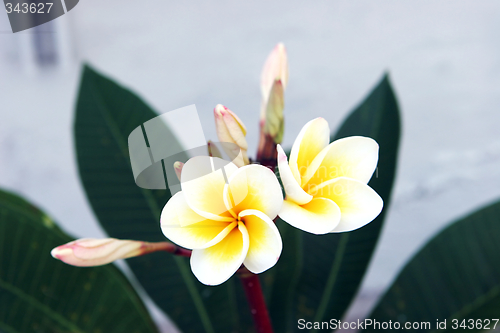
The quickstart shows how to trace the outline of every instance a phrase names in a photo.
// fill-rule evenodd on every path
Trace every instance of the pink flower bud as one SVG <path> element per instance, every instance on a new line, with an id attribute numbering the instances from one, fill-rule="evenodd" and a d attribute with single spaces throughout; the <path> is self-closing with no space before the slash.
<path id="1" fill-rule="evenodd" d="M 215 107 L 214 113 L 216 129 L 219 140 L 222 143 L 231 143 L 237 145 L 241 151 L 241 158 L 232 162 L 240 166 L 245 165 L 249 163 L 247 152 L 248 147 L 246 139 L 246 128 L 241 120 L 230 110 L 221 104 L 220 104 Z M 228 154 L 236 156 L 235 152 L 228 152 Z"/>
<path id="2" fill-rule="evenodd" d="M 262 98 L 261 121 L 264 122 L 267 105 L 272 88 L 276 81 L 280 80 L 284 91 L 285 90 L 288 82 L 288 63 L 286 50 L 284 44 L 282 43 L 277 44 L 268 57 L 265 63 L 261 76 L 261 86 Z"/>
<path id="3" fill-rule="evenodd" d="M 284 131 L 284 118 L 283 114 L 284 104 L 284 93 L 288 80 L 288 64 L 286 50 L 283 44 L 279 42 L 268 57 L 264 66 L 261 77 L 261 89 L 262 93 L 261 114 L 260 124 L 261 128 L 261 140 L 263 138 L 274 143 L 281 143 Z M 259 145 L 259 153 L 261 149 L 264 145 Z M 258 156 L 262 155 L 258 153 Z"/>
<path id="4" fill-rule="evenodd" d="M 73 241 L 64 245 L 58 246 L 51 251 L 51 255 L 55 258 L 60 260 L 70 265 L 83 267 L 88 266 L 98 266 L 107 264 L 119 259 L 132 257 L 151 252 L 147 243 L 139 241 L 125 240 L 120 240 L 112 238 L 104 239 L 81 239 Z"/>
<path id="5" fill-rule="evenodd" d="M 174 170 L 178 179 L 181 180 L 181 175 L 182 169 L 184 165 L 184 163 L 183 163 L 179 161 L 175 162 L 174 165 L 173 164 Z"/>
<path id="6" fill-rule="evenodd" d="M 207 143 L 208 150 L 209 156 L 214 157 L 222 158 L 222 155 L 220 151 L 214 143 L 210 140 Z"/>
<path id="7" fill-rule="evenodd" d="M 269 55 L 265 63 L 261 76 L 261 85 L 262 95 L 266 101 L 271 90 L 272 86 L 276 80 L 281 80 L 284 88 L 286 88 L 288 81 L 288 63 L 286 51 L 285 47 L 283 43 L 278 43 Z"/>

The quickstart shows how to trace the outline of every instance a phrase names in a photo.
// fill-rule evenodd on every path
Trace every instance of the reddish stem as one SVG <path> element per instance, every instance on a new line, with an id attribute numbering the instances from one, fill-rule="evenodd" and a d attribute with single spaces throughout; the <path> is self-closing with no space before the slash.
<path id="1" fill-rule="evenodd" d="M 144 255 L 150 253 L 160 251 L 164 251 L 177 255 L 186 257 L 190 257 L 191 255 L 191 250 L 188 250 L 169 242 L 160 242 L 154 243 L 144 242 L 142 246 L 140 255 Z"/>
<path id="2" fill-rule="evenodd" d="M 240 278 L 249 304 L 255 327 L 258 333 L 273 333 L 272 327 L 267 308 L 265 302 L 261 286 L 258 275 L 252 273 L 243 267 L 237 272 Z"/>
<path id="3" fill-rule="evenodd" d="M 277 160 L 277 151 L 276 149 L 277 145 L 272 137 L 268 135 L 263 132 L 262 127 L 261 129 L 259 143 L 256 160 L 260 164 L 269 168 L 273 171 L 276 166 Z"/>
<path id="4" fill-rule="evenodd" d="M 258 275 L 253 274 L 244 267 L 241 267 L 237 273 L 241 280 L 249 304 L 255 327 L 258 333 L 273 333 L 273 331 L 269 315 L 266 305 Z M 277 145 L 272 137 L 264 133 L 263 128 L 263 124 L 261 124 L 261 128 L 258 149 L 256 159 L 257 163 L 258 163 L 269 168 L 274 172 L 277 162 Z"/>
<path id="5" fill-rule="evenodd" d="M 176 246 L 176 248 L 173 252 L 169 252 L 175 255 L 187 257 L 191 257 L 192 251 Z"/>

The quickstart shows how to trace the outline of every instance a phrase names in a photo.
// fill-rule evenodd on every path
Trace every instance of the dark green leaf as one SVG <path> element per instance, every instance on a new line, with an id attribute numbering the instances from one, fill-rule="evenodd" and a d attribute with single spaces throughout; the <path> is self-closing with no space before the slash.
<path id="1" fill-rule="evenodd" d="M 389 204 L 395 173 L 400 133 L 400 119 L 398 106 L 387 75 L 363 102 L 350 115 L 344 122 L 332 140 L 354 135 L 371 137 L 379 143 L 380 147 L 378 170 L 369 184 L 384 200 L 384 210 L 374 221 L 362 228 L 352 232 L 317 236 L 293 228 L 283 223 L 279 224 L 284 240 L 284 249 L 282 257 L 275 268 L 270 271 L 267 278 L 274 281 L 270 295 L 270 309 L 276 332 L 289 332 L 298 331 L 297 319 L 309 321 L 327 321 L 333 318 L 340 319 L 352 300 L 360 284 L 372 255 L 380 233 L 387 208 Z"/>
<path id="2" fill-rule="evenodd" d="M 80 89 L 74 130 L 75 134 L 77 157 L 80 174 L 88 199 L 99 221 L 110 236 L 123 239 L 136 239 L 150 241 L 165 241 L 159 226 L 160 211 L 171 196 L 168 190 L 148 190 L 137 187 L 134 181 L 128 154 L 127 136 L 138 126 L 158 115 L 132 92 L 103 77 L 88 67 L 85 67 Z M 136 277 L 159 307 L 163 309 L 184 333 L 215 332 L 252 332 L 251 319 L 246 303 L 237 302 L 239 281 L 230 281 L 218 287 L 207 287 L 198 282 L 190 270 L 188 259 L 178 257 L 165 253 L 156 253 L 127 260 Z M 168 139 L 171 145 L 180 146 L 173 135 Z"/>
<path id="3" fill-rule="evenodd" d="M 0 191 L 0 331 L 12 332 L 44 332 L 48 333 L 67 332 L 139 332 L 158 332 L 142 302 L 124 275 L 113 265 L 89 268 L 72 267 L 52 258 L 49 252 L 55 247 L 71 241 L 71 238 L 63 233 L 48 216 L 24 200 L 12 194 Z"/>
<path id="4" fill-rule="evenodd" d="M 459 330 L 468 332 L 481 331 L 477 319 L 498 319 L 500 312 L 500 201 L 451 224 L 426 244 L 407 264 L 378 304 L 370 317 L 378 321 L 419 322 L 430 322 L 432 329 L 421 329 L 425 331 L 454 332 L 454 320 L 457 321 Z M 447 320 L 447 330 L 436 330 L 436 320 L 443 321 Z M 464 319 L 467 330 L 461 329 L 460 325 Z M 490 321 L 489 329 L 493 329 L 494 323 Z M 474 324 L 470 326 L 469 320 L 473 320 Z M 500 328 L 500 321 L 495 327 Z M 371 327 L 368 331 L 375 331 Z"/>

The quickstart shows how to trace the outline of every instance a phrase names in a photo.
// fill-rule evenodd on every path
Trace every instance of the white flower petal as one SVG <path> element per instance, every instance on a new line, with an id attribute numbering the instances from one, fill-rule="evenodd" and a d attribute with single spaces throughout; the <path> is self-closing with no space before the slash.
<path id="1" fill-rule="evenodd" d="M 313 186 L 321 184 L 323 182 L 340 177 L 346 177 L 358 180 L 366 184 L 370 179 L 377 166 L 379 146 L 376 141 L 368 137 L 352 136 L 335 141 L 322 150 L 311 164 L 307 171 L 303 176 L 303 187 L 306 191 Z"/>
<path id="2" fill-rule="evenodd" d="M 296 179 L 298 175 L 303 176 L 306 172 L 309 165 L 320 152 L 328 145 L 330 136 L 328 122 L 322 118 L 317 118 L 310 121 L 302 128 L 293 145 L 290 156 L 290 167 Z"/>
<path id="3" fill-rule="evenodd" d="M 336 203 L 329 199 L 323 198 L 315 198 L 305 205 L 298 205 L 291 201 L 285 200 L 282 209 L 279 214 L 279 217 L 291 225 L 302 230 L 315 234 L 326 234 L 335 228 L 338 224 L 340 220 L 340 210 Z"/>
<path id="4" fill-rule="evenodd" d="M 227 221 L 232 221 L 233 218 L 224 204 L 223 195 L 224 188 L 228 179 L 238 168 L 236 165 L 218 158 L 206 156 L 197 156 L 188 160 L 183 167 L 181 177 L 181 187 L 188 205 L 198 214 L 210 220 Z"/>
<path id="5" fill-rule="evenodd" d="M 287 196 L 287 200 L 291 200 L 295 202 L 300 205 L 305 204 L 311 201 L 313 197 L 309 194 L 304 191 L 300 185 L 300 179 L 298 180 L 294 177 L 288 163 L 286 155 L 281 146 L 277 145 L 278 154 L 277 158 L 278 162 L 278 166 L 281 179 L 283 185 Z"/>
<path id="6" fill-rule="evenodd" d="M 199 249 L 193 250 L 190 261 L 192 270 L 194 274 L 201 283 L 208 285 L 218 285 L 229 279 L 238 269 L 242 264 L 248 252 L 249 246 L 249 238 L 248 233 L 244 225 L 240 221 L 238 228 L 234 228 L 225 238 L 215 245 L 205 249 Z"/>
<path id="7" fill-rule="evenodd" d="M 364 183 L 357 180 L 342 177 L 323 183 L 314 189 L 314 193 L 315 197 L 322 197 L 330 199 L 335 202 L 339 206 L 341 213 L 341 218 L 339 224 L 331 232 L 343 232 L 355 230 L 367 224 L 376 218 L 380 213 L 383 207 L 383 201 L 379 195 L 370 187 Z"/>
<path id="8" fill-rule="evenodd" d="M 282 206 L 283 198 L 281 187 L 274 173 L 269 169 L 260 165 L 253 164 L 240 168 L 233 174 L 229 180 L 229 184 L 224 190 L 224 196 L 227 203 L 235 214 L 247 209 L 252 209 L 259 210 L 272 219 L 276 217 Z"/>
<path id="9" fill-rule="evenodd" d="M 252 272 L 256 274 L 261 273 L 274 266 L 278 260 L 282 250 L 282 241 L 278 229 L 272 220 L 262 212 L 255 210 L 245 210 L 240 213 L 239 216 L 244 223 L 249 235 L 249 248 L 248 253 L 244 261 L 244 265 Z"/>
<path id="10" fill-rule="evenodd" d="M 187 205 L 184 194 L 182 191 L 175 194 L 167 203 L 163 209 L 160 219 L 162 231 L 167 238 L 180 246 L 190 249 L 199 249 L 211 246 L 217 243 L 222 239 L 235 227 L 236 223 L 223 222 L 210 220 L 197 214 Z"/>

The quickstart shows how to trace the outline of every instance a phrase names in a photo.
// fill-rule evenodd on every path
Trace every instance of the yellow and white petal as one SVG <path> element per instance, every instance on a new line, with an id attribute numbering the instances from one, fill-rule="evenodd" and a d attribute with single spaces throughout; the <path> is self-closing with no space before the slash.
<path id="1" fill-rule="evenodd" d="M 314 189 L 314 193 L 315 197 L 322 197 L 327 198 L 335 202 L 339 206 L 341 213 L 341 218 L 339 224 L 331 232 L 343 232 L 355 230 L 367 224 L 375 219 L 381 213 L 383 206 L 383 200 L 372 188 L 360 181 L 344 177 L 340 177 L 329 181 L 322 184 Z"/>
<path id="2" fill-rule="evenodd" d="M 292 147 L 290 158 L 290 167 L 296 179 L 298 175 L 303 176 L 306 172 L 308 167 L 314 159 L 324 148 L 328 146 L 330 136 L 328 122 L 322 118 L 317 118 L 310 121 L 302 128 Z"/>
<path id="3" fill-rule="evenodd" d="M 249 238 L 247 230 L 244 225 L 240 222 L 238 228 L 234 228 L 225 238 L 215 245 L 205 249 L 197 249 L 193 250 L 190 261 L 192 270 L 194 274 L 201 283 L 208 285 L 218 285 L 229 279 L 238 269 L 242 264 L 248 252 L 249 246 Z"/>
<path id="4" fill-rule="evenodd" d="M 244 265 L 252 272 L 256 274 L 261 273 L 274 266 L 280 257 L 282 249 L 282 240 L 278 230 L 275 224 L 268 216 L 261 212 L 256 210 L 247 210 L 240 212 L 239 216 L 244 223 L 249 235 L 249 248 L 248 253 L 244 261 Z"/>
<path id="5" fill-rule="evenodd" d="M 294 202 L 286 200 L 284 201 L 282 209 L 279 214 L 279 217 L 286 222 L 295 227 L 304 231 L 315 234 L 325 234 L 331 232 L 338 224 L 340 220 L 340 210 L 336 203 L 329 199 L 323 198 L 315 198 L 305 205 L 298 205 Z"/>
<path id="6" fill-rule="evenodd" d="M 181 188 L 187 203 L 196 213 L 210 220 L 225 221 L 232 221 L 233 218 L 224 204 L 223 195 L 224 188 L 228 179 L 238 168 L 236 165 L 218 158 L 206 156 L 197 156 L 188 160 L 183 167 L 181 177 Z"/>
<path id="7" fill-rule="evenodd" d="M 269 169 L 260 165 L 252 164 L 254 165 L 248 165 L 238 169 L 229 179 L 229 183 L 224 190 L 224 195 L 225 201 L 228 206 L 236 215 L 240 212 L 247 209 L 254 209 L 262 212 L 272 219 L 276 217 L 281 208 L 283 201 L 283 197 L 281 187 L 274 173 Z"/>
<path id="8" fill-rule="evenodd" d="M 303 178 L 303 186 L 307 191 L 310 187 L 335 178 L 342 177 L 346 177 L 358 180 L 366 184 L 370 179 L 377 166 L 379 146 L 376 141 L 367 137 L 353 136 L 337 140 L 332 143 L 321 152 L 311 164 Z"/>
<path id="9" fill-rule="evenodd" d="M 311 201 L 313 197 L 309 194 L 304 191 L 300 185 L 300 179 L 298 180 L 294 177 L 288 163 L 286 154 L 278 143 L 277 148 L 278 154 L 277 158 L 278 162 L 278 166 L 282 183 L 284 187 L 286 193 L 287 199 L 295 202 L 300 205 L 305 204 Z"/>
<path id="10" fill-rule="evenodd" d="M 190 249 L 199 249 L 211 246 L 217 243 L 227 235 L 236 225 L 236 223 L 209 220 L 199 215 L 195 212 L 187 205 L 183 192 L 182 191 L 175 194 L 167 203 L 163 209 L 160 219 L 161 227 L 162 231 L 167 238 L 180 246 Z"/>

